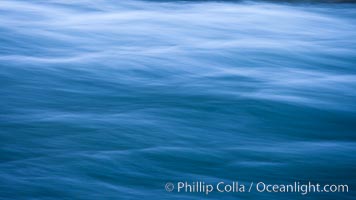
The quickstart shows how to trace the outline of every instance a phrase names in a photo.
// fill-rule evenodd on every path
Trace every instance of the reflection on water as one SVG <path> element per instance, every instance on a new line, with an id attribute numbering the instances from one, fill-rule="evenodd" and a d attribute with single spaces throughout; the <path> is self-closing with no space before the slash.
<path id="1" fill-rule="evenodd" d="M 4 1 L 0 2 L 0 174 L 0 199 L 202 199 L 233 199 L 239 197 L 253 199 L 298 199 L 301 194 L 212 194 L 207 197 L 201 194 L 168 193 L 164 191 L 164 184 L 169 181 L 232 181 L 237 179 L 242 182 L 261 181 L 276 183 L 289 183 L 293 181 L 316 181 L 322 183 L 348 184 L 353 189 L 356 184 L 356 103 L 356 4 L 280 4 L 260 3 L 145 1 L 82 0 L 78 1 Z M 348 193 L 314 194 L 302 198 L 321 199 L 351 199 L 356 194 L 352 190 Z"/>

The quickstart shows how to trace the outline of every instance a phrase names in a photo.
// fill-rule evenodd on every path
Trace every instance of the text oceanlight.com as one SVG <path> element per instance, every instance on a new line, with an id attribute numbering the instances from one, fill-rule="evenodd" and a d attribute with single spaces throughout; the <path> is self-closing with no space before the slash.
<path id="1" fill-rule="evenodd" d="M 191 182 L 183 181 L 181 182 L 172 183 L 170 182 L 166 183 L 165 190 L 169 192 L 188 193 L 203 193 L 207 195 L 212 192 L 225 193 L 235 193 L 256 192 L 263 193 L 261 192 L 272 193 L 299 193 L 302 195 L 306 195 L 309 193 L 330 193 L 345 192 L 349 192 L 349 186 L 346 184 L 322 184 L 309 182 L 305 183 L 298 182 L 294 182 L 290 184 L 274 184 L 262 182 L 239 183 L 238 181 L 229 182 L 223 182 L 223 181 L 213 184 L 203 182 L 205 181 L 201 181 Z"/>

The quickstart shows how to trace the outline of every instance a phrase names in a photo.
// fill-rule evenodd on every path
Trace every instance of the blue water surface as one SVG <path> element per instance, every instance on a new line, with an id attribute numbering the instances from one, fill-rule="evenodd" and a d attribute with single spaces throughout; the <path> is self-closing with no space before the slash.
<path id="1" fill-rule="evenodd" d="M 356 184 L 356 4 L 322 4 L 206 1 L 202 2 L 113 0 L 44 1 L 1 0 L 0 8 L 0 200 L 52 200 L 57 199 L 80 200 L 164 199 L 354 199 Z M 349 193 L 313 193 L 305 195 L 298 193 L 212 193 L 208 195 L 201 193 L 165 192 L 165 183 L 179 181 L 215 183 L 220 181 L 246 183 L 263 181 L 267 183 L 286 184 L 311 181 L 323 184 L 349 184 Z"/>

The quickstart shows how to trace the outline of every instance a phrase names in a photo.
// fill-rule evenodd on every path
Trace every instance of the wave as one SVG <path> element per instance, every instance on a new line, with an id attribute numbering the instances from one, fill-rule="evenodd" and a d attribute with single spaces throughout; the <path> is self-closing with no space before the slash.
<path id="1" fill-rule="evenodd" d="M 164 191 L 164 182 L 188 180 L 212 182 L 236 180 L 246 182 L 258 180 L 273 183 L 290 183 L 297 180 L 318 181 L 334 184 L 355 185 L 356 117 L 356 6 L 352 4 L 296 4 L 256 2 L 205 2 L 183 3 L 179 1 L 121 1 L 105 0 L 49 1 L 1 0 L 0 8 L 0 199 L 198 199 L 206 197 L 196 194 L 168 193 Z M 255 199 L 298 199 L 300 194 L 278 194 L 256 193 L 240 196 Z M 354 199 L 354 191 L 349 193 L 319 194 L 308 196 L 326 199 Z M 218 194 L 210 199 L 236 199 L 236 194 Z"/>
<path id="2" fill-rule="evenodd" d="M 353 17 L 354 7 L 310 7 L 269 4 L 224 4 L 216 3 L 182 4 L 173 3 L 165 4 L 134 1 L 124 1 L 113 4 L 109 1 L 94 4 L 88 1 L 65 3 L 59 1 L 32 3 L 21 1 L 2 1 L 2 17 L 0 21 L 2 47 L 0 59 L 3 65 L 47 66 L 69 64 L 90 65 L 85 67 L 95 71 L 100 70 L 98 66 L 115 68 L 122 71 L 140 70 L 155 74 L 161 78 L 153 79 L 144 74 L 133 74 L 154 84 L 165 84 L 169 86 L 177 84 L 199 90 L 222 93 L 239 98 L 262 99 L 307 105 L 327 109 L 355 110 L 353 102 L 355 95 L 354 90 L 356 77 L 354 72 L 355 34 L 356 25 Z M 135 78 L 131 84 L 139 84 Z M 227 80 L 235 80 L 227 86 Z"/>

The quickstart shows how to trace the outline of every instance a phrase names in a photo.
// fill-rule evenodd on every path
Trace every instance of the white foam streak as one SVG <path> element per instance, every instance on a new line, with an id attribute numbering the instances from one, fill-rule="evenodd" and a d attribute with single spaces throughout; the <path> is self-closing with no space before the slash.
<path id="1" fill-rule="evenodd" d="M 172 82 L 195 87 L 208 87 L 206 91 L 222 92 L 234 96 L 290 102 L 315 106 L 327 104 L 339 108 L 339 101 L 349 107 L 355 96 L 356 78 L 354 66 L 356 51 L 356 19 L 342 10 L 349 9 L 356 11 L 356 9 L 340 7 L 332 9 L 327 7 L 311 8 L 300 6 L 265 4 L 200 3 L 188 4 L 143 2 L 139 1 L 101 1 L 97 3 L 87 0 L 62 2 L 58 1 L 41 2 L 13 1 L 4 0 L 0 2 L 0 29 L 1 39 L 10 43 L 11 48 L 1 48 L 0 63 L 24 64 L 50 67 L 59 64 L 88 64 L 97 63 L 123 70 L 129 70 L 143 65 L 148 70 L 158 69 L 170 71 L 174 74 L 181 74 Z M 237 89 L 221 89 L 223 83 L 218 81 L 209 86 L 194 85 L 194 82 L 204 82 L 207 77 L 216 78 L 234 75 L 238 81 L 242 76 L 252 82 L 243 83 L 250 85 L 250 90 L 241 92 Z M 342 71 L 337 73 L 331 68 L 339 68 L 351 70 L 347 73 Z M 313 95 L 320 90 L 325 96 Z M 239 85 L 232 81 L 231 86 Z"/>

